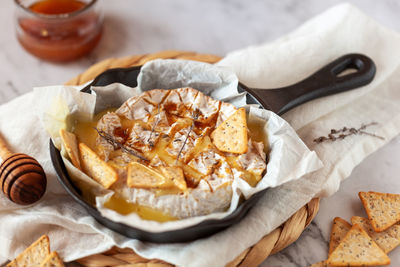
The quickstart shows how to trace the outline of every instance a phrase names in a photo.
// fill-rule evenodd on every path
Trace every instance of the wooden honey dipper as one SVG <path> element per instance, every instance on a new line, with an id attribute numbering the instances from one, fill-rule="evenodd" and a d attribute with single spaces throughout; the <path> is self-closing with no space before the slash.
<path id="1" fill-rule="evenodd" d="M 0 190 L 12 201 L 21 205 L 29 205 L 39 200 L 43 196 L 46 189 L 47 181 L 45 173 L 42 167 L 34 158 L 22 153 L 12 153 L 8 148 L 5 141 L 0 134 L 0 157 L 4 160 L 0 166 Z"/>

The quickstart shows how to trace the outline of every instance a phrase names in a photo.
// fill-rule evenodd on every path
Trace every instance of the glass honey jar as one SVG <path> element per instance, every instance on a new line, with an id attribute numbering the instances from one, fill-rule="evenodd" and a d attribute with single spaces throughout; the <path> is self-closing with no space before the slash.
<path id="1" fill-rule="evenodd" d="M 41 59 L 58 62 L 63 62 L 73 60 L 88 54 L 97 44 L 101 38 L 103 22 L 103 15 L 101 11 L 97 0 L 14 0 L 17 6 L 15 15 L 16 23 L 16 30 L 17 38 L 21 45 L 30 53 Z"/>

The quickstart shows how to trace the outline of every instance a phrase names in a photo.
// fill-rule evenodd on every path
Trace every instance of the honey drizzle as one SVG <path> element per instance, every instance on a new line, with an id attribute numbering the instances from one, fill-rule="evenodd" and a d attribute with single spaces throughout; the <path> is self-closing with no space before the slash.
<path id="1" fill-rule="evenodd" d="M 143 219 L 148 220 L 152 220 L 160 222 L 164 222 L 177 220 L 177 218 L 169 215 L 161 211 L 145 206 L 127 202 L 125 199 L 114 194 L 108 201 L 104 203 L 104 207 L 114 210 L 123 215 L 127 215 L 133 212 L 137 214 Z"/>
<path id="2" fill-rule="evenodd" d="M 176 109 L 176 107 L 163 106 L 163 109 L 158 108 L 150 114 L 148 123 L 138 120 L 130 120 L 118 113 L 122 126 L 114 131 L 115 135 L 121 137 L 126 142 L 135 124 L 139 124 L 142 127 L 147 130 L 155 131 L 154 120 L 161 110 L 165 110 L 169 125 L 175 123 L 174 127 L 170 130 L 168 135 L 159 132 L 159 137 L 154 145 L 150 150 L 143 153 L 150 160 L 157 156 L 169 166 L 180 166 L 183 170 L 186 181 L 189 188 L 195 188 L 198 184 L 205 176 L 186 164 L 210 145 L 213 145 L 209 136 L 215 126 L 220 110 L 221 104 L 219 104 L 218 111 L 213 118 L 211 118 L 207 124 L 196 122 L 189 118 L 177 116 L 168 112 Z M 186 157 L 186 161 L 177 161 L 175 157 L 169 154 L 166 149 L 173 141 L 172 139 L 176 133 L 193 124 L 195 125 L 193 131 L 197 134 L 201 135 L 199 140 Z M 131 212 L 136 212 L 143 218 L 148 218 L 153 220 L 162 221 L 166 218 L 162 212 L 146 207 L 126 202 L 125 200 L 115 197 L 109 201 L 107 206 L 123 214 L 127 214 Z M 101 117 L 109 111 L 113 111 L 116 109 L 112 109 L 100 113 L 95 116 L 93 122 L 77 124 L 75 128 L 75 132 L 78 136 L 79 141 L 87 144 L 93 149 L 95 149 L 96 138 L 92 138 L 97 134 L 93 128 Z M 254 186 L 260 181 L 261 177 L 243 169 L 238 162 L 238 157 L 231 155 L 229 156 L 222 152 L 216 150 L 221 156 L 225 157 L 230 168 L 242 172 L 242 178 L 247 181 L 249 185 Z M 259 134 L 260 130 L 258 125 L 249 124 L 248 126 L 252 140 L 258 141 L 262 141 L 266 140 L 264 134 Z M 155 189 L 153 191 L 158 195 L 184 193 L 174 190 L 167 190 Z M 120 153 L 111 153 L 111 156 L 120 155 Z M 177 218 L 171 218 L 167 216 L 167 220 L 173 220 Z M 168 97 L 169 93 L 164 96 L 163 101 Z M 122 163 L 112 162 L 113 164 L 119 165 Z M 210 124 L 214 127 L 207 129 Z M 119 167 L 126 168 L 126 164 Z M 85 132 L 89 129 L 89 133 Z M 151 102 L 145 99 L 149 103 Z"/>

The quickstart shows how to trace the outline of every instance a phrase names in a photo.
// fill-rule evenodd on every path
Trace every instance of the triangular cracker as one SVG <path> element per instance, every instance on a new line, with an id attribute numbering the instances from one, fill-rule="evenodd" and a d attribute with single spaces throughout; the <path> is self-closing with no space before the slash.
<path id="1" fill-rule="evenodd" d="M 41 264 L 40 267 L 62 267 L 66 266 L 63 264 L 63 262 L 56 251 L 52 251 Z"/>
<path id="2" fill-rule="evenodd" d="M 144 165 L 137 162 L 132 162 L 128 164 L 127 177 L 127 185 L 132 188 L 141 188 L 145 189 L 158 188 L 172 188 L 176 185 L 169 179 L 156 170 L 150 167 Z M 183 172 L 182 175 L 183 177 Z"/>
<path id="3" fill-rule="evenodd" d="M 222 123 L 212 132 L 211 136 L 213 144 L 221 151 L 226 152 L 242 154 L 248 151 L 248 146 L 247 126 L 246 119 L 246 112 L 244 108 L 240 108 L 226 120 Z"/>
<path id="4" fill-rule="evenodd" d="M 78 143 L 77 140 L 76 135 L 67 131 L 61 128 L 59 133 L 65 149 L 72 163 L 76 168 L 81 169 L 81 167 L 79 157 Z"/>
<path id="5" fill-rule="evenodd" d="M 345 236 L 350 229 L 351 229 L 352 225 L 343 219 L 339 217 L 335 217 L 333 221 L 330 238 L 329 249 L 328 255 L 330 255 L 332 252 L 339 244 Z"/>
<path id="6" fill-rule="evenodd" d="M 116 171 L 109 165 L 104 161 L 93 151 L 89 147 L 83 143 L 80 143 L 79 146 L 80 155 L 82 170 L 90 177 L 99 183 L 105 188 L 108 189 L 118 179 L 118 175 Z"/>
<path id="7" fill-rule="evenodd" d="M 390 264 L 390 259 L 382 250 L 358 224 L 354 224 L 348 232 L 342 241 L 338 246 L 331 254 L 326 262 L 331 265 L 338 266 L 361 266 L 386 265 Z"/>
<path id="8" fill-rule="evenodd" d="M 395 248 L 400 244 L 400 225 L 394 225 L 386 230 L 382 232 L 375 232 L 367 218 L 357 216 L 353 216 L 351 219 L 352 223 L 360 225 L 378 245 L 386 253 L 388 253 Z"/>
<path id="9" fill-rule="evenodd" d="M 376 232 L 380 232 L 385 230 L 396 223 L 400 221 L 400 194 L 393 194 L 374 192 L 359 192 L 359 196 L 362 202 L 372 226 Z"/>
<path id="10" fill-rule="evenodd" d="M 177 190 L 183 191 L 187 190 L 187 186 L 182 168 L 181 168 L 177 166 L 172 167 L 168 167 L 160 166 L 159 169 L 164 176 L 174 185 L 174 188 L 179 189 Z"/>
<path id="11" fill-rule="evenodd" d="M 50 244 L 48 236 L 44 235 L 37 240 L 33 243 L 20 254 L 14 260 L 8 264 L 7 263 L 7 267 L 30 266 L 40 266 L 41 262 L 50 254 Z"/>

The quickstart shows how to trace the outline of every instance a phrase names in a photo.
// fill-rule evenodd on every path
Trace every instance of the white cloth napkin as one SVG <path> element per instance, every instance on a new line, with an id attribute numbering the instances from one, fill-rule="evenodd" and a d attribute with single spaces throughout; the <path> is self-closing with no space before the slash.
<path id="1" fill-rule="evenodd" d="M 282 116 L 297 132 L 310 149 L 315 150 L 324 163 L 325 167 L 312 175 L 319 185 L 323 186 L 323 190 L 318 190 L 321 196 L 327 196 L 337 191 L 341 180 L 349 176 L 352 170 L 361 160 L 387 142 L 399 133 L 398 122 L 399 111 L 398 106 L 399 100 L 396 87 L 386 88 L 386 84 L 395 78 L 400 63 L 399 34 L 383 27 L 354 7 L 348 4 L 341 4 L 321 14 L 302 25 L 294 32 L 271 43 L 248 48 L 231 53 L 218 64 L 232 67 L 238 76 L 240 81 L 252 88 L 278 88 L 295 83 L 310 75 L 329 62 L 347 53 L 361 53 L 367 55 L 375 62 L 377 71 L 373 82 L 359 90 L 355 90 L 318 99 L 295 108 Z M 349 138 L 341 142 L 329 143 L 317 145 L 312 139 L 320 136 L 327 135 L 331 129 L 340 129 L 345 126 L 358 128 L 363 124 L 367 124 L 374 121 L 380 125 L 367 129 L 386 139 L 383 141 L 377 138 L 363 137 Z M 247 65 L 242 62 L 252 62 Z"/>
<path id="2" fill-rule="evenodd" d="M 373 59 L 377 66 L 377 73 L 373 82 L 361 89 L 313 101 L 289 112 L 284 117 L 297 131 L 300 136 L 309 147 L 317 152 L 325 165 L 323 169 L 298 180 L 270 190 L 251 211 L 242 222 L 209 238 L 183 244 L 154 244 L 128 239 L 101 226 L 67 195 L 56 179 L 48 151 L 48 134 L 41 128 L 33 110 L 33 93 L 26 94 L 0 107 L 0 128 L 15 151 L 24 151 L 38 159 L 48 175 L 48 190 L 41 202 L 29 207 L 23 207 L 12 204 L 4 196 L 0 196 L 0 261 L 12 258 L 43 233 L 50 235 L 53 250 L 58 250 L 67 261 L 103 251 L 114 245 L 133 248 L 144 257 L 162 259 L 180 266 L 222 266 L 277 227 L 316 195 L 329 195 L 338 190 L 340 183 L 362 159 L 386 143 L 400 132 L 400 90 L 397 90 L 400 75 L 399 71 L 400 35 L 380 26 L 351 5 L 345 4 L 335 7 L 309 21 L 294 32 L 272 43 L 231 53 L 219 64 L 232 67 L 243 83 L 251 87 L 274 88 L 297 82 L 332 60 L 349 52 L 364 53 Z M 368 131 L 385 138 L 384 140 L 366 135 L 358 135 L 334 142 L 315 144 L 312 139 L 322 135 L 327 135 L 332 128 L 356 127 L 374 121 L 379 125 L 368 127 Z"/>

